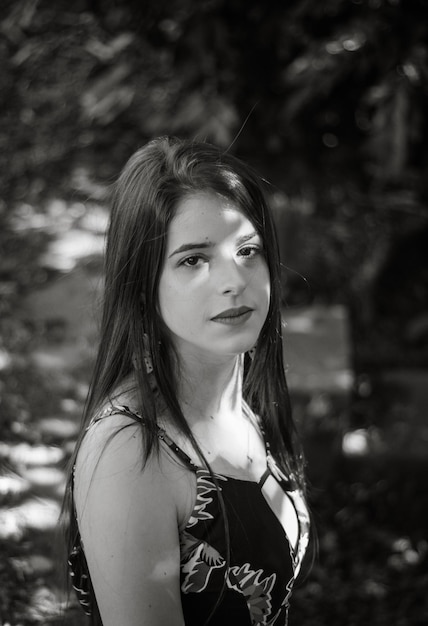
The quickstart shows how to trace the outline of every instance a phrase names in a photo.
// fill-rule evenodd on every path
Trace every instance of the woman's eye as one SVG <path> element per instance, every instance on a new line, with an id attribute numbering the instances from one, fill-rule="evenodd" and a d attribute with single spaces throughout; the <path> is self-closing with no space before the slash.
<path id="1" fill-rule="evenodd" d="M 203 258 L 197 255 L 192 255 L 182 260 L 180 264 L 186 267 L 195 267 L 202 263 L 203 262 Z"/>
<path id="2" fill-rule="evenodd" d="M 261 248 L 258 246 L 245 246 L 239 250 L 238 254 L 243 257 L 247 258 L 251 258 L 262 252 Z"/>

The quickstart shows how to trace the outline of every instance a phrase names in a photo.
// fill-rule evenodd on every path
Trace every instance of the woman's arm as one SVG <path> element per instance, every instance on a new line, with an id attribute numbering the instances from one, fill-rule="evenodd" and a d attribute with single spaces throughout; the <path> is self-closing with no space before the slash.
<path id="1" fill-rule="evenodd" d="M 93 585 L 104 626 L 183 626 L 179 580 L 180 566 L 179 536 L 180 497 L 188 491 L 189 477 L 163 454 L 152 456 L 143 468 L 140 426 L 121 416 L 111 416 L 92 427 L 85 437 L 77 459 L 75 479 L 75 498 L 80 530 Z M 120 426 L 126 424 L 126 428 L 120 430 Z"/>

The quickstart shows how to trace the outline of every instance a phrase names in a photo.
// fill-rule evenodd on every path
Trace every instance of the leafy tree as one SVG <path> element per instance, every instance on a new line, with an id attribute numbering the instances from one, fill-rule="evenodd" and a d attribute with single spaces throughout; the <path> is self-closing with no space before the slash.
<path id="1" fill-rule="evenodd" d="M 255 0 L 145 0 L 101 0 L 75 3 L 23 0 L 3 5 L 0 28 L 5 36 L 1 46 L 3 85 L 0 106 L 3 112 L 0 133 L 5 145 L 1 175 L 7 207 L 47 196 L 59 187 L 64 195 L 92 194 L 91 177 L 108 183 L 135 147 L 154 135 L 168 133 L 211 140 L 238 153 L 262 171 L 270 183 L 281 234 L 284 260 L 289 267 L 287 300 L 296 303 L 307 288 L 299 275 L 307 277 L 314 298 L 347 303 L 352 314 L 356 348 L 371 332 L 381 336 L 384 330 L 376 317 L 383 305 L 374 305 L 384 282 L 377 280 L 397 240 L 426 227 L 427 161 L 425 146 L 427 139 L 428 0 L 330 0 L 321 3 L 314 0 L 267 1 Z M 422 254 L 405 279 L 418 283 L 418 303 L 428 301 L 427 289 L 421 283 L 427 261 Z M 412 317 L 414 298 L 410 297 L 405 315 Z M 373 358 L 373 352 L 358 355 L 357 361 Z M 380 300 L 391 297 L 387 290 Z"/>

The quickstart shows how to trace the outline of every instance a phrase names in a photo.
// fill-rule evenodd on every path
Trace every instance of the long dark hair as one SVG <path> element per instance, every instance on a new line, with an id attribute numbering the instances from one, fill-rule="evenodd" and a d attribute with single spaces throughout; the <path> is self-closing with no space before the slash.
<path id="1" fill-rule="evenodd" d="M 210 191 L 221 195 L 239 207 L 254 226 L 263 240 L 271 284 L 271 295 L 269 311 L 258 340 L 254 359 L 245 358 L 243 394 L 248 404 L 260 417 L 273 455 L 288 472 L 293 474 L 300 487 L 304 487 L 302 458 L 295 433 L 283 363 L 282 324 L 280 306 L 280 260 L 275 229 L 260 177 L 236 157 L 209 144 L 164 137 L 151 141 L 129 159 L 114 187 L 105 259 L 105 285 L 99 349 L 83 418 L 81 433 L 72 461 L 73 465 L 88 422 L 130 373 L 134 373 L 140 406 L 136 407 L 144 417 L 144 459 L 158 449 L 156 430 L 157 416 L 155 396 L 144 366 L 144 334 L 148 335 L 157 388 L 176 426 L 191 443 L 200 457 L 204 458 L 183 414 L 177 397 L 175 371 L 176 356 L 158 308 L 158 287 L 164 260 L 167 232 L 179 201 L 190 194 Z M 67 506 L 70 516 L 68 538 L 70 550 L 78 532 L 72 500 L 72 479 L 70 474 Z"/>

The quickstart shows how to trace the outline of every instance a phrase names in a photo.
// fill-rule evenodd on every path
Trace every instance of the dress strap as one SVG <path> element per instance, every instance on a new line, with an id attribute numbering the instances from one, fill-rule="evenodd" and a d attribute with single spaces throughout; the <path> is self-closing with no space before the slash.
<path id="1" fill-rule="evenodd" d="M 259 484 L 262 487 L 269 475 L 273 475 L 276 480 L 280 483 L 285 491 L 290 492 L 297 489 L 297 483 L 292 473 L 287 476 L 274 456 L 272 452 L 270 442 L 267 436 L 265 427 L 262 420 L 258 414 L 252 412 L 248 405 L 244 403 L 244 410 L 247 417 L 259 430 L 262 436 L 264 442 L 266 454 L 267 466 L 266 470 L 260 479 Z"/>
<path id="2" fill-rule="evenodd" d="M 112 404 L 93 418 L 87 428 L 88 429 L 96 423 L 103 419 L 115 414 L 121 414 L 126 416 L 141 424 L 146 425 L 144 418 L 136 411 L 132 410 L 127 406 L 123 405 L 114 405 Z M 157 437 L 167 445 L 174 454 L 176 456 L 190 469 L 195 472 L 199 469 L 198 467 L 184 451 L 172 440 L 164 429 L 158 425 L 156 425 L 156 431 Z"/>

